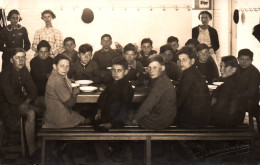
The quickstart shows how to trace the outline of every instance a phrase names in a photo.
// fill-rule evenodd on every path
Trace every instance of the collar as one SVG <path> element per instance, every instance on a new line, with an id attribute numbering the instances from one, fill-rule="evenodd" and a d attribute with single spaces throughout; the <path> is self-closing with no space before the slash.
<path id="1" fill-rule="evenodd" d="M 127 66 L 134 69 L 136 69 L 136 60 L 134 60 L 133 64 Z"/>
<path id="2" fill-rule="evenodd" d="M 17 30 L 21 29 L 22 27 L 19 23 L 16 28 L 13 28 L 10 23 L 7 27 L 7 29 L 8 31 Z"/>
<path id="3" fill-rule="evenodd" d="M 101 51 L 102 53 L 106 53 L 111 52 L 112 48 L 110 46 L 109 51 L 105 51 L 102 47 Z"/>
<path id="4" fill-rule="evenodd" d="M 195 64 L 194 63 L 191 67 L 183 71 L 183 74 L 186 74 L 194 71 L 196 68 Z"/>

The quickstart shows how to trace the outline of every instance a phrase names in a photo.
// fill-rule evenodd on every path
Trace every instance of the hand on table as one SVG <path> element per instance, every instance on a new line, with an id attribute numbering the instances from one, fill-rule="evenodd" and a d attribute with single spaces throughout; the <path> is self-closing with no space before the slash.
<path id="1" fill-rule="evenodd" d="M 73 87 L 72 93 L 73 97 L 76 97 L 80 92 L 80 88 L 79 87 L 75 87 L 74 89 Z"/>

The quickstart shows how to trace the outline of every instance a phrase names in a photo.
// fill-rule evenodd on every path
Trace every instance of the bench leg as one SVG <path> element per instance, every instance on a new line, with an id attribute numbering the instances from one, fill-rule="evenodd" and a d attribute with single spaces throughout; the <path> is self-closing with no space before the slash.
<path id="1" fill-rule="evenodd" d="M 151 165 L 151 137 L 149 136 L 147 137 L 146 138 L 146 165 Z"/>
<path id="2" fill-rule="evenodd" d="M 24 135 L 25 137 L 24 132 L 24 124 L 22 116 L 20 119 L 20 133 L 21 143 L 21 147 L 22 157 L 25 158 L 25 140 Z"/>
<path id="3" fill-rule="evenodd" d="M 42 140 L 42 144 L 41 157 L 41 165 L 44 165 L 45 163 L 45 152 L 46 142 L 44 138 Z"/>

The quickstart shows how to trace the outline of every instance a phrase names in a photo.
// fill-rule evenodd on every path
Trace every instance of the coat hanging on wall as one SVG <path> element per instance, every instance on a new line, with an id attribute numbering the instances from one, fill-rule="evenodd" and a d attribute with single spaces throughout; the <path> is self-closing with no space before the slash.
<path id="1" fill-rule="evenodd" d="M 252 33 L 259 42 L 260 42 L 260 24 L 259 24 L 255 26 L 254 25 L 253 33 Z"/>
<path id="2" fill-rule="evenodd" d="M 245 22 L 245 13 L 246 12 L 242 11 L 241 18 L 242 24 L 246 23 Z"/>
<path id="3" fill-rule="evenodd" d="M 82 17 L 81 18 L 84 23 L 91 23 L 94 19 L 94 14 L 92 10 L 88 8 L 86 8 L 83 10 Z"/>
<path id="4" fill-rule="evenodd" d="M 236 9 L 234 12 L 233 17 L 233 21 L 237 24 L 239 21 L 239 10 Z"/>
<path id="5" fill-rule="evenodd" d="M 1 32 L 3 28 L 7 26 L 6 18 L 5 13 L 5 9 L 0 9 L 0 30 Z"/>

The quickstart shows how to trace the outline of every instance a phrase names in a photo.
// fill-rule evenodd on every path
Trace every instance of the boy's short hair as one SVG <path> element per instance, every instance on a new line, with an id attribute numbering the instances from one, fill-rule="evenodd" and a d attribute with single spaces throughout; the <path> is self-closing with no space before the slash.
<path id="1" fill-rule="evenodd" d="M 178 38 L 174 36 L 171 36 L 167 39 L 167 43 L 170 43 L 176 41 L 178 44 L 179 42 Z"/>
<path id="2" fill-rule="evenodd" d="M 242 49 L 240 50 L 239 50 L 238 54 L 238 58 L 241 56 L 247 56 L 251 58 L 252 59 L 253 59 L 253 55 L 254 55 L 252 51 L 249 49 Z"/>
<path id="3" fill-rule="evenodd" d="M 188 46 L 190 44 L 194 45 L 196 47 L 198 47 L 196 46 L 200 44 L 198 40 L 194 39 L 189 39 L 185 44 L 185 46 Z"/>
<path id="4" fill-rule="evenodd" d="M 162 54 L 166 51 L 169 50 L 173 53 L 172 47 L 168 44 L 161 46 L 160 49 L 160 54 Z"/>
<path id="5" fill-rule="evenodd" d="M 24 49 L 22 48 L 12 48 L 10 52 L 10 58 L 14 58 L 12 57 L 14 56 L 18 53 L 21 52 L 25 54 L 26 56 L 26 53 Z"/>
<path id="6" fill-rule="evenodd" d="M 126 71 L 128 68 L 128 64 L 126 60 L 122 57 L 116 57 L 112 59 L 112 66 L 115 65 L 121 65 Z"/>
<path id="7" fill-rule="evenodd" d="M 48 9 L 46 10 L 44 10 L 41 15 L 42 17 L 41 18 L 43 19 L 43 15 L 47 13 L 50 14 L 51 14 L 53 20 L 54 18 L 55 20 L 56 16 L 52 11 L 53 10 Z"/>
<path id="8" fill-rule="evenodd" d="M 89 51 L 92 53 L 93 52 L 93 48 L 90 44 L 86 43 L 86 44 L 81 45 L 78 50 L 80 54 L 81 53 L 85 53 L 84 54 Z"/>
<path id="9" fill-rule="evenodd" d="M 187 54 L 190 59 L 194 58 L 195 60 L 196 57 L 195 52 L 192 50 L 193 49 L 187 46 L 182 47 L 177 53 L 177 57 L 178 56 L 181 54 Z"/>
<path id="10" fill-rule="evenodd" d="M 203 14 L 207 14 L 211 20 L 212 18 L 212 14 L 210 12 L 206 11 L 201 11 L 198 16 L 198 17 L 200 21 L 200 16 Z"/>
<path id="11" fill-rule="evenodd" d="M 160 65 L 165 66 L 165 63 L 162 56 L 160 55 L 154 55 L 148 58 L 148 64 L 149 64 L 155 61 L 159 63 Z"/>
<path id="12" fill-rule="evenodd" d="M 205 49 L 209 50 L 209 49 L 208 45 L 204 44 L 199 44 L 199 46 L 198 44 L 196 48 L 197 52 Z"/>
<path id="13" fill-rule="evenodd" d="M 238 68 L 239 66 L 237 59 L 233 56 L 231 55 L 227 56 L 223 56 L 221 59 L 221 62 L 224 62 L 226 68 L 227 67 L 229 66 Z"/>
<path id="14" fill-rule="evenodd" d="M 110 34 L 105 34 L 101 36 L 101 40 L 106 37 L 109 37 L 111 41 L 112 39 L 112 38 Z"/>
<path id="15" fill-rule="evenodd" d="M 62 54 L 58 54 L 58 55 L 54 57 L 54 64 L 56 64 L 56 66 L 59 62 L 59 61 L 64 59 L 69 61 L 69 64 L 71 64 L 71 61 L 66 55 Z"/>
<path id="16" fill-rule="evenodd" d="M 51 48 L 51 46 L 48 41 L 44 40 L 42 40 L 38 43 L 37 47 L 37 51 L 38 51 L 43 47 L 47 47 L 49 52 Z"/>
<path id="17" fill-rule="evenodd" d="M 134 51 L 135 55 L 137 52 L 137 50 L 135 45 L 130 43 L 128 44 L 124 47 L 124 53 L 126 53 L 128 51 Z"/>
<path id="18" fill-rule="evenodd" d="M 7 20 L 8 21 L 10 21 L 12 15 L 15 14 L 19 15 L 19 21 L 18 19 L 19 23 L 22 19 L 20 16 L 20 14 L 18 10 L 14 9 L 12 10 L 8 13 Z"/>
<path id="19" fill-rule="evenodd" d="M 141 45 L 143 45 L 145 43 L 150 43 L 151 47 L 153 45 L 153 41 L 149 38 L 145 38 L 141 41 Z"/>
<path id="20" fill-rule="evenodd" d="M 75 41 L 75 39 L 71 37 L 66 37 L 63 42 L 63 44 L 64 46 L 66 42 L 71 41 L 75 44 L 76 44 Z"/>

